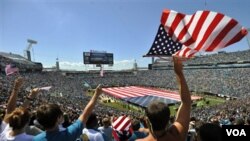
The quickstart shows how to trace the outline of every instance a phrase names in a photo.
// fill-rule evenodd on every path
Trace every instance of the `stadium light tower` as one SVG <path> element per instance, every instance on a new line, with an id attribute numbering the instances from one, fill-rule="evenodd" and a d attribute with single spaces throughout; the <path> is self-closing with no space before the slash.
<path id="1" fill-rule="evenodd" d="M 37 44 L 37 41 L 31 39 L 27 39 L 28 45 L 25 51 L 23 52 L 25 53 L 24 56 L 25 57 L 30 61 L 31 61 L 31 57 L 30 52 L 31 49 L 33 44 Z"/>

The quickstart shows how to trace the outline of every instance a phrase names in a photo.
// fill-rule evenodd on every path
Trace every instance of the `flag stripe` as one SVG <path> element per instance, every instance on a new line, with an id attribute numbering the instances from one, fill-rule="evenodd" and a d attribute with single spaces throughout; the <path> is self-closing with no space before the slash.
<path id="1" fill-rule="evenodd" d="M 228 22 L 228 23 L 223 29 L 217 36 L 212 43 L 206 50 L 207 51 L 213 51 L 215 47 L 219 44 L 222 39 L 224 39 L 224 38 L 237 23 L 237 22 L 232 19 Z"/>
<path id="2" fill-rule="evenodd" d="M 176 13 L 178 14 L 176 15 L 174 20 L 169 31 L 168 30 L 169 35 L 173 38 L 172 39 L 176 41 L 176 39 L 173 35 L 173 34 L 176 30 L 177 27 L 184 17 L 184 15 L 180 13 Z"/>
<path id="3" fill-rule="evenodd" d="M 194 19 L 194 16 L 191 16 L 191 18 L 189 22 L 188 21 L 186 27 L 184 23 L 182 23 L 184 27 L 180 34 L 179 34 L 178 38 L 180 42 L 184 42 L 190 38 L 192 37 L 188 34 L 188 30 L 190 26 Z M 189 15 L 188 17 L 190 17 Z M 186 17 L 185 18 L 186 20 Z"/>
<path id="4" fill-rule="evenodd" d="M 218 24 L 223 18 L 223 15 L 214 13 L 213 11 L 210 15 L 211 17 L 208 18 L 211 20 L 211 24 L 210 22 L 209 26 L 206 31 L 202 39 L 199 43 L 195 49 L 196 50 L 198 51 L 199 50 L 204 46 L 204 44 L 210 36 L 211 34 L 214 30 Z"/>
<path id="5" fill-rule="evenodd" d="M 196 24 L 195 22 L 196 25 L 192 34 L 192 38 L 191 38 L 185 42 L 183 44 L 187 46 L 189 46 L 195 42 L 197 40 L 199 33 L 200 32 L 203 25 L 209 13 L 208 11 L 204 11 L 203 14 L 202 12 L 199 19 L 196 20 L 198 20 Z"/>
<path id="6" fill-rule="evenodd" d="M 246 33 L 241 33 L 244 31 L 239 31 L 237 35 L 225 45 L 227 46 L 233 44 L 233 43 L 238 41 L 242 39 L 244 37 L 241 35 Z"/>
<path id="7" fill-rule="evenodd" d="M 118 131 L 124 131 L 124 130 L 128 131 L 131 125 L 131 121 L 128 117 L 124 116 L 121 116 L 117 118 L 112 124 L 113 128 Z"/>

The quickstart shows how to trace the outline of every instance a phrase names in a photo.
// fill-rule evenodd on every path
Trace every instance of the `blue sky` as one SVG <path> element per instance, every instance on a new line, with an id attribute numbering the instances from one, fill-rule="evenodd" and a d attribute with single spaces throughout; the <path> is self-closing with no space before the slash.
<path id="1" fill-rule="evenodd" d="M 36 61 L 41 62 L 47 67 L 54 65 L 57 57 L 59 58 L 61 67 L 65 69 L 69 69 L 86 70 L 87 68 L 94 69 L 94 67 L 83 65 L 83 51 L 98 50 L 114 53 L 115 64 L 113 69 L 127 69 L 131 68 L 135 58 L 139 67 L 145 67 L 152 60 L 149 58 L 142 58 L 143 55 L 147 53 L 153 41 L 160 22 L 161 13 L 163 9 L 170 9 L 187 14 L 191 14 L 199 10 L 205 9 L 223 13 L 238 20 L 243 26 L 249 28 L 250 24 L 249 13 L 250 15 L 250 0 L 207 0 L 206 5 L 204 0 L 0 0 L 0 51 L 17 53 L 23 55 L 23 51 L 27 46 L 27 38 L 37 40 L 39 43 L 33 46 L 34 56 L 32 55 L 32 59 Z M 235 51 L 248 49 L 246 37 L 239 42 L 225 49 L 227 51 Z M 113 68 L 105 66 L 108 70 Z"/>

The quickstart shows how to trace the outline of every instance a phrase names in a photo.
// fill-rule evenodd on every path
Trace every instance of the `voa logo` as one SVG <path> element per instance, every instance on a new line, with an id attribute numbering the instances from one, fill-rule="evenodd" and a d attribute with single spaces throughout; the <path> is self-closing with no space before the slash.
<path id="1" fill-rule="evenodd" d="M 244 129 L 238 130 L 240 129 L 226 129 L 227 135 L 229 136 L 233 135 L 231 136 L 246 136 L 246 133 Z"/>

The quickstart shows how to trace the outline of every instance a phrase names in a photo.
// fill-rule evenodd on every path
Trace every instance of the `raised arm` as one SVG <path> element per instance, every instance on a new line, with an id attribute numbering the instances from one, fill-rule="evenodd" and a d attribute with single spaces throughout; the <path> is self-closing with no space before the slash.
<path id="1" fill-rule="evenodd" d="M 174 123 L 174 124 L 178 131 L 181 139 L 179 140 L 183 141 L 185 140 L 188 132 L 188 128 L 190 119 L 191 105 L 191 98 L 187 83 L 186 82 L 183 72 L 183 67 L 181 58 L 173 57 L 174 65 L 174 69 L 176 76 L 179 89 L 179 91 L 181 99 L 181 104 L 178 111 L 176 115 L 176 120 Z"/>
<path id="2" fill-rule="evenodd" d="M 93 110 L 97 101 L 98 97 L 102 94 L 102 89 L 101 85 L 98 85 L 93 96 L 87 105 L 84 109 L 83 112 L 78 119 L 82 121 L 84 123 L 86 123 L 88 119 L 88 118 Z"/>
<path id="3" fill-rule="evenodd" d="M 26 96 L 24 102 L 22 106 L 24 108 L 28 108 L 31 101 L 32 103 L 39 92 L 41 90 L 39 88 L 35 88 L 31 90 L 28 96 Z"/>
<path id="4" fill-rule="evenodd" d="M 11 112 L 15 110 L 16 107 L 17 95 L 20 90 L 21 86 L 22 87 L 24 80 L 22 77 L 17 77 L 19 78 L 15 79 L 14 86 L 11 93 L 10 97 L 8 101 L 7 106 L 6 114 L 10 114 Z"/>

